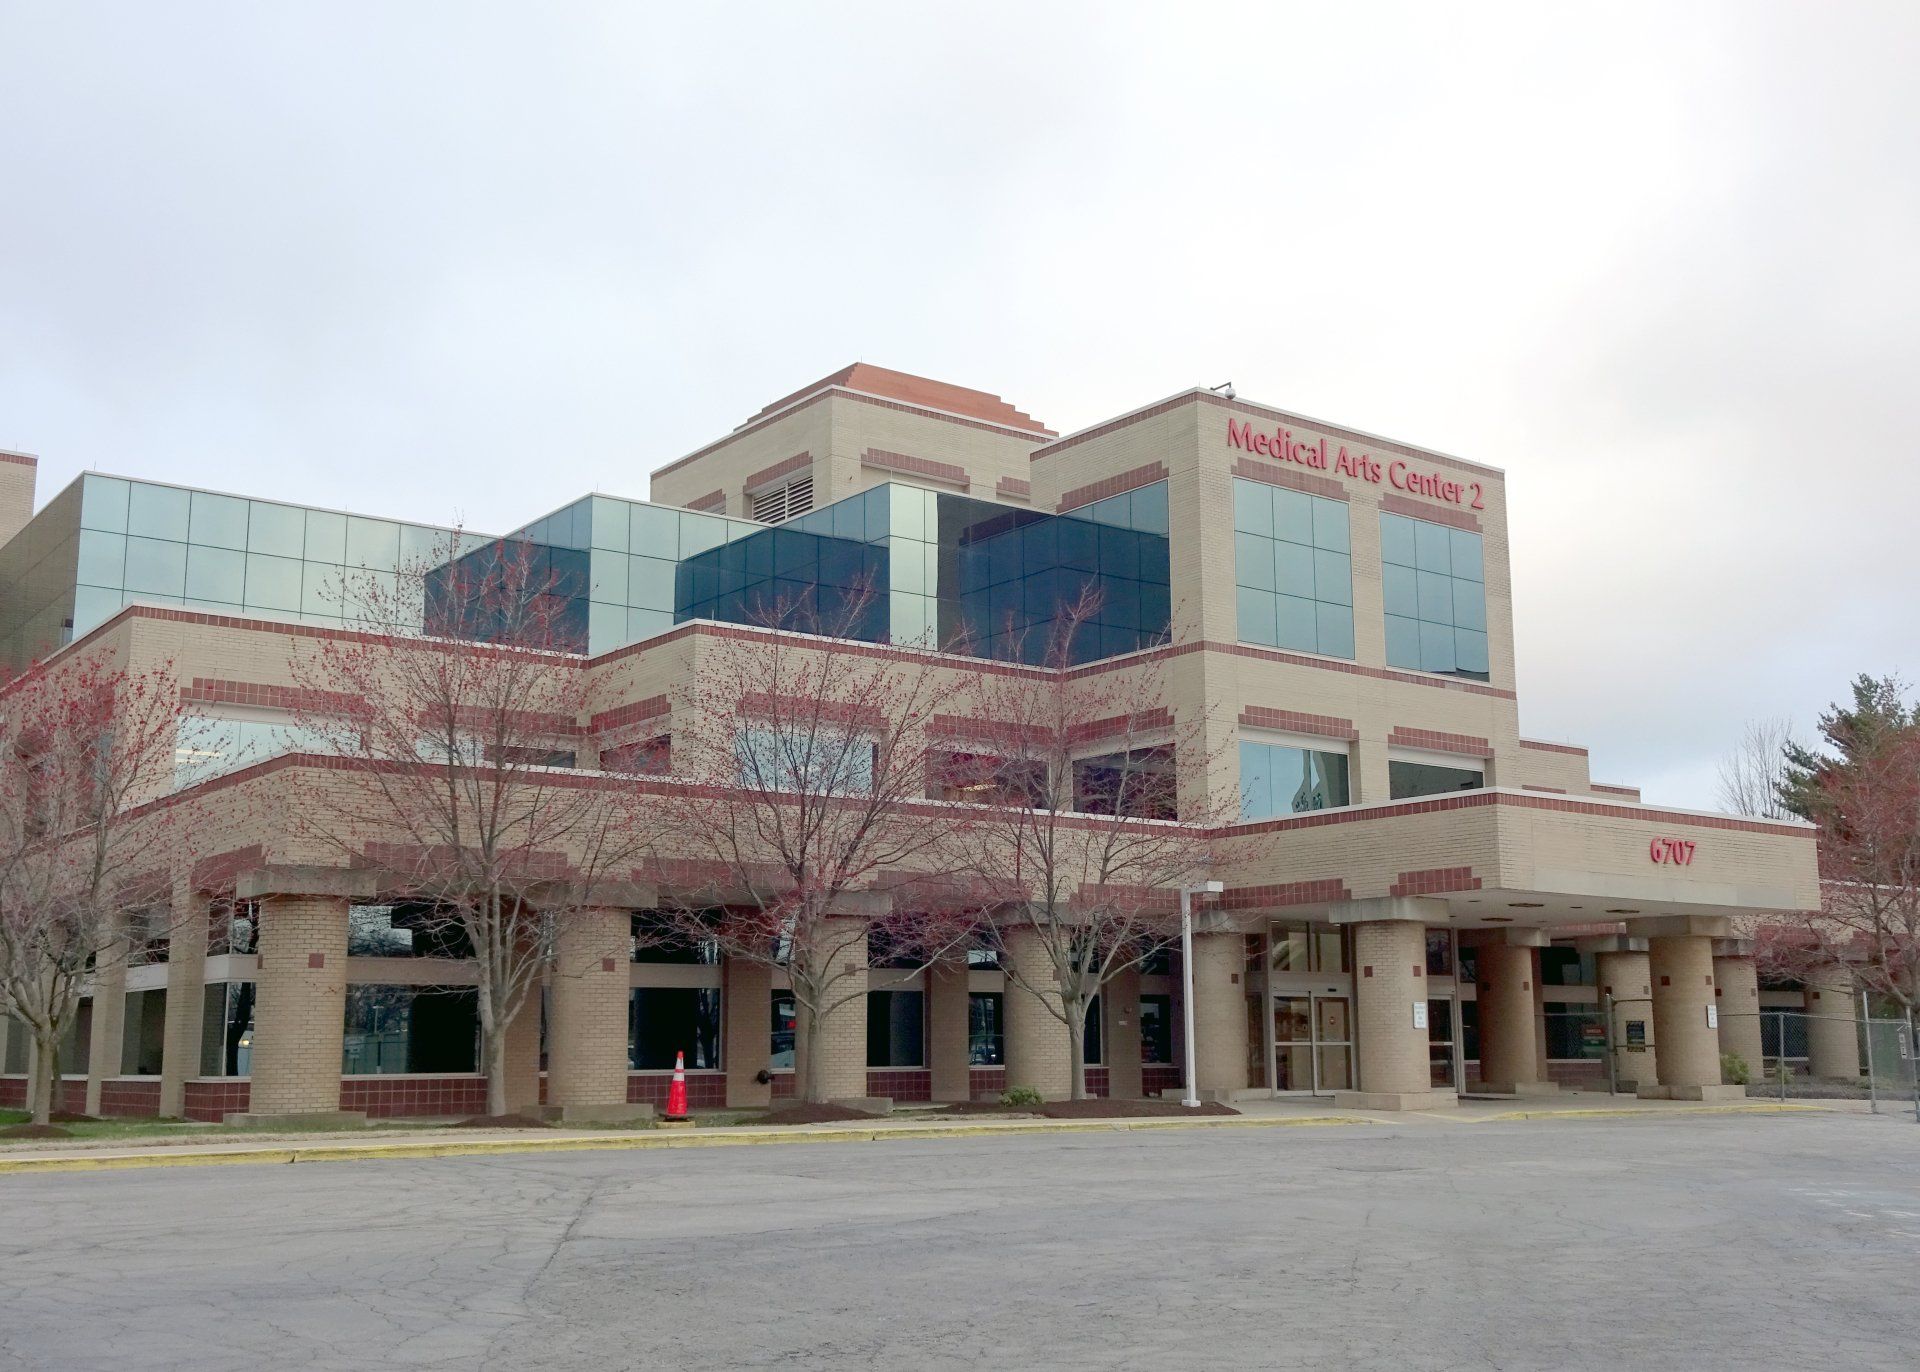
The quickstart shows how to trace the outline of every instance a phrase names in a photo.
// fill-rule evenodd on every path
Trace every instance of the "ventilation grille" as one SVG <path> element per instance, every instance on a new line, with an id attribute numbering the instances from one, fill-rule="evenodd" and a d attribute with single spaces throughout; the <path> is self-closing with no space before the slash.
<path id="1" fill-rule="evenodd" d="M 809 474 L 797 478 L 783 485 L 755 492 L 751 497 L 751 515 L 754 520 L 769 524 L 776 524 L 806 513 L 814 507 L 813 477 Z"/>

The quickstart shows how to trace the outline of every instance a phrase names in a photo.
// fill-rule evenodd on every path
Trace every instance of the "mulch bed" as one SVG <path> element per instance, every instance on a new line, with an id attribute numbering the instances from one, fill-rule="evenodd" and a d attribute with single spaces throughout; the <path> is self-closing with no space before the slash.
<path id="1" fill-rule="evenodd" d="M 485 1129 L 491 1130 L 514 1129 L 546 1129 L 552 1127 L 548 1122 L 520 1114 L 509 1114 L 498 1116 L 479 1116 L 458 1120 L 447 1127 L 454 1128 Z"/>
<path id="2" fill-rule="evenodd" d="M 1057 1101 L 1035 1106 L 1005 1106 L 995 1102 L 963 1102 L 949 1105 L 945 1113 L 952 1115 L 975 1115 L 993 1117 L 1036 1117 L 1056 1119 L 1111 1119 L 1161 1117 L 1232 1116 L 1242 1113 L 1220 1102 L 1204 1102 L 1196 1107 L 1187 1107 L 1176 1101 L 1152 1100 L 1112 1100 L 1098 1098 L 1079 1101 Z"/>
<path id="3" fill-rule="evenodd" d="M 101 1118 L 82 1113 L 63 1111 L 52 1111 L 49 1116 L 50 1122 L 57 1124 L 82 1123 L 94 1123 L 101 1122 Z"/>
<path id="4" fill-rule="evenodd" d="M 877 1117 L 871 1113 L 833 1104 L 813 1104 L 801 1102 L 771 1110 L 761 1122 L 774 1125 L 792 1125 L 839 1122 L 873 1122 Z"/>
<path id="5" fill-rule="evenodd" d="M 0 1139 L 64 1139 L 73 1137 L 71 1131 L 52 1125 L 40 1125 L 29 1123 L 0 1128 Z"/>

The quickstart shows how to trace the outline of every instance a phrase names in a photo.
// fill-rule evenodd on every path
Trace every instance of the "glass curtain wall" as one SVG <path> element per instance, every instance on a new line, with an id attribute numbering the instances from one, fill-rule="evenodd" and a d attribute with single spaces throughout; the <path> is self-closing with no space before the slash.
<path id="1" fill-rule="evenodd" d="M 1236 477 L 1233 481 L 1238 634 L 1241 641 L 1352 659 L 1354 652 L 1349 514 L 1346 502 Z"/>
<path id="2" fill-rule="evenodd" d="M 1485 604 L 1483 542 L 1480 533 L 1384 512 L 1381 517 L 1386 653 L 1388 665 L 1486 680 L 1489 676 L 1489 653 Z"/>

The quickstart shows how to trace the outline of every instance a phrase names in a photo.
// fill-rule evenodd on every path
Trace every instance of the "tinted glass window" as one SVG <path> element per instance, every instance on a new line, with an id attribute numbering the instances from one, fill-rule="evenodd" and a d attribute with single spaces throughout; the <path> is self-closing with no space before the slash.
<path id="1" fill-rule="evenodd" d="M 636 987 L 629 992 L 629 1065 L 632 1070 L 665 1070 L 675 1068 L 677 1056 L 683 1054 L 686 1068 L 714 1069 L 720 1066 L 721 991 L 716 988 Z"/>
<path id="2" fill-rule="evenodd" d="M 1348 805 L 1349 801 L 1348 758 L 1344 752 L 1310 750 L 1291 746 L 1242 741 L 1239 750 L 1241 768 L 1242 818 L 1250 820 Z"/>
<path id="3" fill-rule="evenodd" d="M 1349 516 L 1346 503 L 1241 478 L 1234 478 L 1236 606 L 1240 641 L 1351 659 L 1354 654 Z"/>
<path id="4" fill-rule="evenodd" d="M 1480 533 L 1384 512 L 1381 516 L 1386 652 L 1388 665 L 1487 680 L 1490 671 L 1483 573 L 1483 545 Z"/>
<path id="5" fill-rule="evenodd" d="M 969 994 L 969 1060 L 972 1065 L 1000 1065 L 1004 1063 L 1004 1041 L 1002 1023 L 1002 994 L 995 992 Z"/>
<path id="6" fill-rule="evenodd" d="M 1406 799 L 1480 788 L 1484 785 L 1484 772 L 1478 769 L 1396 760 L 1389 760 L 1390 796 L 1394 799 Z"/>

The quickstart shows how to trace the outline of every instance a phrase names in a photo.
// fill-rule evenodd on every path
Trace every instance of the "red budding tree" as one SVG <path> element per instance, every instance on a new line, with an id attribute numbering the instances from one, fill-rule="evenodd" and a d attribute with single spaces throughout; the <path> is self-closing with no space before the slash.
<path id="1" fill-rule="evenodd" d="M 575 770 L 590 702 L 572 589 L 529 544 L 502 541 L 462 555 L 456 538 L 433 560 L 396 579 L 370 577 L 348 587 L 345 609 L 364 632 L 324 639 L 293 662 L 299 731 L 321 752 L 333 755 L 338 784 L 316 788 L 317 800 L 301 819 L 305 833 L 353 865 L 377 868 L 418 929 L 462 949 L 475 968 L 480 1061 L 491 1116 L 508 1113 L 506 1029 L 523 1010 L 537 1014 L 539 988 L 551 969 L 557 927 L 614 883 L 627 880 L 642 852 L 638 814 L 610 787 Z M 628 958 L 624 940 L 604 955 Z M 423 611 L 430 636 L 418 636 Z"/>
<path id="2" fill-rule="evenodd" d="M 1211 863 L 1207 830 L 1220 816 L 1204 792 L 1210 754 L 1201 721 L 1178 721 L 1166 707 L 1162 663 L 1151 656 L 1092 667 L 1075 665 L 1074 640 L 1099 607 L 1091 591 L 1059 611 L 1039 671 L 980 663 L 973 672 L 972 717 L 948 723 L 949 751 L 940 761 L 946 795 L 979 801 L 983 807 L 965 832 L 969 869 L 1000 895 L 986 906 L 984 918 L 1003 948 L 1017 938 L 1029 952 L 1005 960 L 1007 980 L 1043 1003 L 1069 1039 L 1072 1099 L 1086 1098 L 1084 1047 L 1087 1015 L 1104 987 L 1178 940 L 1178 888 L 1203 878 Z M 1182 792 L 1175 763 L 1194 780 Z"/>
<path id="3" fill-rule="evenodd" d="M 824 1030 L 866 991 L 869 951 L 883 947 L 891 966 L 922 969 L 964 945 L 973 925 L 948 884 L 959 811 L 929 802 L 927 722 L 958 699 L 966 679 L 930 654 L 895 651 L 840 635 L 871 617 L 873 591 L 856 587 L 829 618 L 790 603 L 766 608 L 753 627 L 731 628 L 701 639 L 695 669 L 674 703 L 673 769 L 684 786 L 674 797 L 676 820 L 660 866 L 669 883 L 685 893 L 669 916 L 682 939 L 716 939 L 724 955 L 786 973 L 798 1013 L 798 1094 L 809 1103 L 828 1099 L 820 1044 Z"/>
<path id="4" fill-rule="evenodd" d="M 196 830 L 185 806 L 154 803 L 172 788 L 181 720 L 177 687 L 169 667 L 133 673 L 103 655 L 32 666 L 0 692 L 0 1011 L 25 1022 L 33 1042 L 30 1107 L 34 1123 L 46 1125 L 57 1100 L 60 1046 L 75 1023 L 83 991 L 98 962 L 124 953 L 134 922 L 151 938 L 170 917 L 171 871 L 184 867 Z"/>

